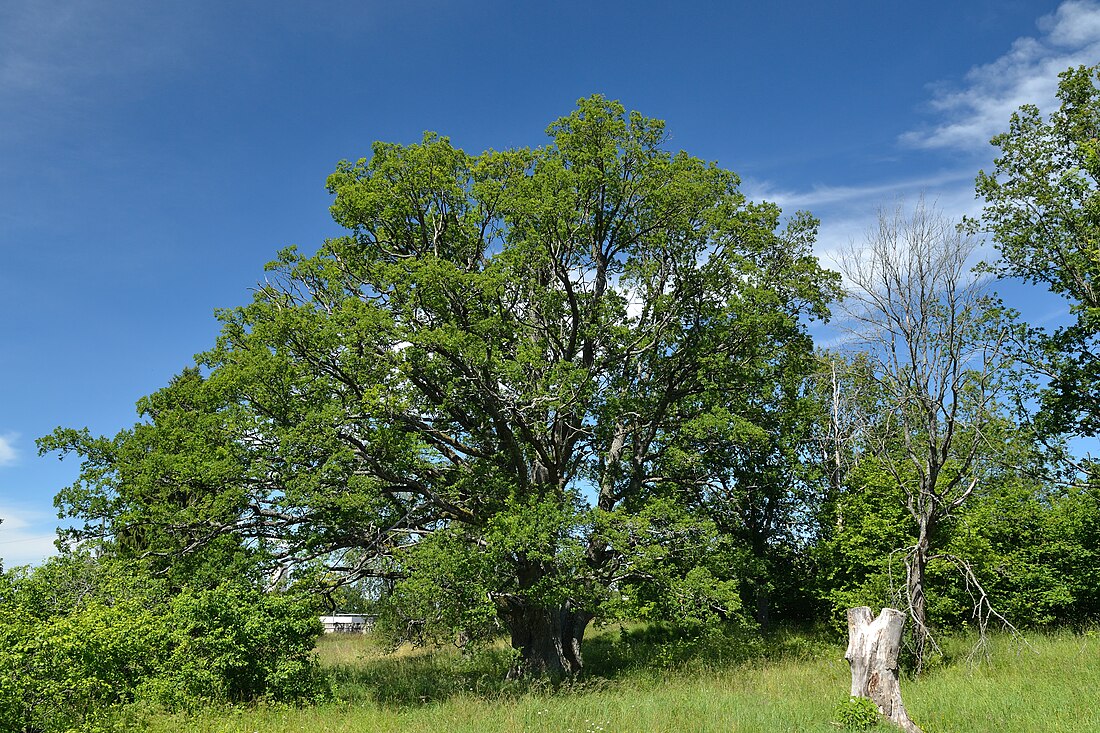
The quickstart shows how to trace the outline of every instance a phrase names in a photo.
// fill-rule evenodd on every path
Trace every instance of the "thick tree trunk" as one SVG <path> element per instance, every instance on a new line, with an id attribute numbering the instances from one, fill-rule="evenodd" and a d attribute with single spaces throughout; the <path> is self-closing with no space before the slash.
<path id="1" fill-rule="evenodd" d="M 570 666 L 570 675 L 576 675 L 583 669 L 583 659 L 581 648 L 585 631 L 593 615 L 587 611 L 574 610 L 568 602 L 560 612 L 562 617 L 562 631 L 563 653 Z"/>
<path id="2" fill-rule="evenodd" d="M 874 619 L 870 607 L 856 607 L 847 610 L 849 641 L 845 656 L 850 665 L 852 677 L 851 696 L 871 699 L 879 709 L 883 716 L 907 733 L 922 733 L 921 729 L 911 721 L 902 701 L 898 676 L 898 659 L 906 613 L 890 608 L 883 608 L 879 616 Z"/>
<path id="3" fill-rule="evenodd" d="M 762 630 L 766 632 L 770 630 L 771 626 L 771 599 L 770 594 L 767 590 L 759 588 L 755 590 L 755 604 L 756 608 L 755 615 L 756 620 Z"/>
<path id="4" fill-rule="evenodd" d="M 547 677 L 556 680 L 578 674 L 583 666 L 581 647 L 585 630 L 591 618 L 591 614 L 573 609 L 567 602 L 563 607 L 550 609 L 524 604 L 515 606 L 505 615 L 511 635 L 511 646 L 519 653 L 507 675 L 508 679 Z"/>

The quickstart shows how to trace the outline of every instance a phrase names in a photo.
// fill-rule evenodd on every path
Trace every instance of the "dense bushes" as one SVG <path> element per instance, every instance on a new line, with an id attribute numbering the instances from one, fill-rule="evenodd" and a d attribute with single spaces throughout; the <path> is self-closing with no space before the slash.
<path id="1" fill-rule="evenodd" d="M 312 651 L 321 627 L 313 605 L 295 597 L 264 593 L 254 589 L 227 584 L 213 589 L 193 593 L 186 590 L 172 599 L 169 606 L 165 661 L 161 673 L 148 683 L 154 698 L 172 706 L 184 706 L 195 700 L 246 701 L 263 697 L 276 700 L 290 700 L 317 695 L 321 685 Z"/>
<path id="2" fill-rule="evenodd" d="M 116 706 L 141 699 L 171 708 L 189 707 L 201 702 L 235 702 L 260 699 L 291 700 L 318 696 L 324 687 L 312 651 L 320 628 L 313 604 L 291 595 L 269 594 L 232 580 L 211 588 L 167 594 L 162 583 L 139 579 L 121 565 L 98 562 L 86 556 L 77 555 L 53 559 L 34 572 L 6 574 L 0 584 L 0 730 L 62 731 L 74 728 L 90 729 L 109 718 Z"/>
<path id="3" fill-rule="evenodd" d="M 936 628 L 960 628 L 973 621 L 975 599 L 984 589 L 993 607 L 1019 629 L 1061 624 L 1080 627 L 1100 621 L 1100 585 L 1096 573 L 1100 542 L 1100 499 L 1095 489 L 1053 490 L 1020 476 L 1004 475 L 982 487 L 967 504 L 940 527 L 937 539 L 943 549 L 929 562 L 929 622 Z M 821 537 L 811 551 L 819 571 L 817 595 L 831 608 L 831 624 L 843 628 L 845 608 L 861 605 L 904 605 L 904 550 L 915 542 L 914 530 L 899 490 L 868 460 L 852 471 L 846 490 L 826 509 Z M 963 562 L 974 578 L 968 579 L 962 569 Z"/>

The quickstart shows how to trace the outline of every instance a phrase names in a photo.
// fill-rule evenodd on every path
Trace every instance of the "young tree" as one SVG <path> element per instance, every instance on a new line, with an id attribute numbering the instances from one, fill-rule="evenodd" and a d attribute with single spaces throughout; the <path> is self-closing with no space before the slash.
<path id="1" fill-rule="evenodd" d="M 1042 398 L 1042 425 L 1051 432 L 1095 436 L 1100 434 L 1100 90 L 1095 82 L 1100 76 L 1100 66 L 1081 67 L 1062 72 L 1058 94 L 1061 106 L 1046 120 L 1035 105 L 1025 105 L 1012 116 L 1009 130 L 993 138 L 992 143 L 1001 149 L 992 172 L 978 174 L 977 193 L 986 200 L 980 225 L 991 233 L 1002 257 L 993 266 L 1000 275 L 1043 285 L 1069 302 L 1072 324 L 1049 331 L 1034 327 L 1019 356 L 1048 380 Z"/>
<path id="2" fill-rule="evenodd" d="M 842 269 L 850 286 L 844 308 L 864 346 L 879 400 L 876 409 L 863 415 L 863 436 L 873 454 L 904 494 L 906 509 L 916 526 L 916 542 L 906 555 L 907 595 L 918 638 L 918 657 L 929 638 L 926 613 L 926 572 L 937 527 L 972 495 L 980 479 L 986 429 L 998 419 L 997 396 L 1007 362 L 992 300 L 968 267 L 976 242 L 921 201 L 907 219 L 898 208 L 892 215 L 880 212 L 878 225 L 861 248 L 852 248 L 843 260 Z"/>
<path id="3" fill-rule="evenodd" d="M 328 181 L 334 217 L 350 234 L 327 241 L 314 257 L 284 250 L 250 305 L 219 314 L 225 325 L 217 347 L 202 357 L 210 425 L 233 439 L 201 459 L 232 461 L 239 475 L 207 489 L 228 498 L 188 504 L 212 512 L 182 536 L 244 535 L 287 564 L 318 562 L 342 578 L 382 577 L 391 580 L 390 620 L 442 638 L 508 632 L 517 654 L 512 676 L 573 674 L 581 668 L 580 644 L 589 621 L 632 586 L 660 587 L 669 613 L 692 613 L 702 604 L 736 617 L 736 584 L 716 566 L 714 527 L 657 468 L 685 424 L 760 377 L 768 360 L 785 348 L 807 348 L 803 318 L 824 315 L 836 282 L 810 255 L 817 222 L 800 214 L 781 231 L 777 206 L 746 202 L 733 173 L 665 148 L 664 125 L 596 96 L 550 126 L 550 146 L 470 155 L 432 134 L 416 145 L 375 144 L 371 159 L 341 164 Z M 97 512 L 86 483 L 64 497 L 64 507 L 84 516 Z M 83 449 L 64 435 L 48 448 Z"/>

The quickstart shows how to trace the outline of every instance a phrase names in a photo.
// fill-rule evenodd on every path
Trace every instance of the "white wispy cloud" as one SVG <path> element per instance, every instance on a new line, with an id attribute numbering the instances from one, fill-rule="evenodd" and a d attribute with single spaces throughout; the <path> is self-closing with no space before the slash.
<path id="1" fill-rule="evenodd" d="M 964 170 L 944 172 L 934 175 L 855 186 L 817 185 L 802 191 L 775 188 L 766 182 L 746 181 L 744 188 L 749 197 L 756 200 L 762 199 L 774 202 L 786 211 L 805 209 L 813 210 L 825 206 L 863 205 L 868 200 L 886 200 L 915 191 L 937 190 L 964 182 L 970 185 L 974 178 L 974 171 L 968 168 Z"/>
<path id="2" fill-rule="evenodd" d="M 1006 53 L 990 63 L 970 69 L 961 84 L 939 84 L 929 105 L 942 119 L 928 127 L 903 133 L 898 140 L 904 145 L 928 149 L 984 150 L 992 136 L 1004 130 L 1012 113 L 1024 104 L 1033 104 L 1048 112 L 1055 104 L 1059 73 L 1072 66 L 1091 65 L 1100 61 L 1100 3 L 1089 0 L 1067 0 L 1052 14 L 1038 19 L 1039 36 L 1018 38 Z"/>
<path id="3" fill-rule="evenodd" d="M 18 452 L 16 446 L 18 435 L 14 433 L 8 433 L 6 434 L 0 434 L 0 467 L 14 464 L 18 458 Z"/>
<path id="4" fill-rule="evenodd" d="M 818 185 L 804 190 L 781 189 L 762 181 L 746 181 L 744 189 L 750 199 L 776 202 L 787 214 L 799 210 L 809 210 L 822 221 L 814 250 L 824 266 L 837 269 L 843 253 L 853 245 L 864 241 L 877 226 L 879 208 L 892 209 L 897 205 L 908 211 L 922 195 L 926 202 L 951 221 L 958 222 L 965 216 L 978 216 L 982 204 L 975 199 L 973 184 L 975 173 L 973 166 L 961 169 L 945 171 L 935 174 L 902 178 L 865 185 L 841 186 Z"/>
<path id="5" fill-rule="evenodd" d="M 935 119 L 927 127 L 901 133 L 897 140 L 902 147 L 972 153 L 959 158 L 958 168 L 856 185 L 817 185 L 804 189 L 781 188 L 764 181 L 745 180 L 744 189 L 749 198 L 774 201 L 788 212 L 807 208 L 822 220 L 816 250 L 824 265 L 836 267 L 842 252 L 866 238 L 876 225 L 878 207 L 911 204 L 921 195 L 947 218 L 955 221 L 980 214 L 981 202 L 975 199 L 973 183 L 977 168 L 976 158 L 990 153 L 989 138 L 1006 129 L 1012 114 L 1023 104 L 1034 104 L 1046 112 L 1055 106 L 1059 73 L 1072 66 L 1100 63 L 1100 0 L 1066 0 L 1050 15 L 1036 19 L 1037 34 L 1019 38 L 1000 57 L 967 71 L 957 83 L 941 82 L 933 86 L 928 105 Z M 978 257 L 992 256 L 988 249 L 981 250 Z"/>
<path id="6" fill-rule="evenodd" d="M 54 543 L 56 538 L 55 521 L 45 513 L 13 506 L 0 506 L 0 558 L 5 569 L 27 564 L 39 564 L 46 558 L 57 553 Z"/>

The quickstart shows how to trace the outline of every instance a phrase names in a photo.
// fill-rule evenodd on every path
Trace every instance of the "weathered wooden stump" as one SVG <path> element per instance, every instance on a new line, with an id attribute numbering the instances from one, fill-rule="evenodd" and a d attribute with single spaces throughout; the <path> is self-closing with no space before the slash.
<path id="1" fill-rule="evenodd" d="M 856 607 L 847 610 L 849 641 L 845 656 L 850 665 L 852 675 L 851 696 L 871 699 L 876 704 L 883 716 L 907 733 L 923 733 L 919 727 L 910 719 L 902 701 L 898 676 L 898 659 L 905 619 L 903 611 L 884 607 L 878 617 L 874 618 L 870 607 Z"/>

